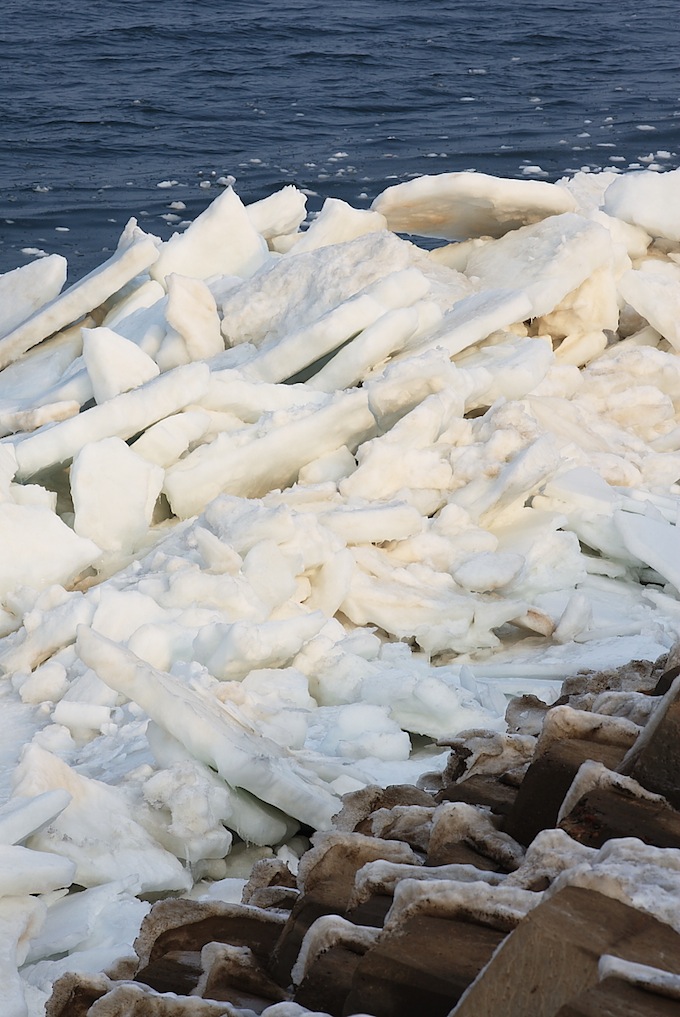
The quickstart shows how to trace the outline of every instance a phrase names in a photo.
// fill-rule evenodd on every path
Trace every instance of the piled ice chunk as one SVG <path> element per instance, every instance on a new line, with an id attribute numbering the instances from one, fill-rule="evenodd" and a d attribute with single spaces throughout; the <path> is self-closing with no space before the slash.
<path id="1" fill-rule="evenodd" d="M 332 200 L 309 228 L 301 231 L 305 197 L 290 187 L 247 209 L 229 188 L 184 233 L 163 244 L 131 222 L 110 262 L 62 294 L 62 262 L 50 258 L 0 278 L 4 336 L 0 338 L 0 660 L 6 716 L 23 719 L 4 739 L 3 768 L 8 825 L 24 810 L 27 822 L 5 844 L 16 900 L 3 915 L 3 954 L 23 961 L 25 937 L 71 899 L 59 895 L 72 882 L 88 888 L 68 913 L 74 950 L 95 951 L 84 963 L 99 971 L 106 911 L 139 893 L 185 890 L 204 875 L 219 879 L 292 839 L 300 827 L 327 828 L 344 792 L 372 783 L 414 778 L 438 758 L 437 740 L 474 727 L 502 729 L 506 694 L 533 688 L 545 697 L 573 670 L 661 654 L 680 634 L 680 368 L 680 242 L 671 218 L 658 215 L 680 201 L 680 170 L 663 174 L 581 176 L 558 185 L 452 173 L 389 188 L 366 213 Z M 58 949 L 47 931 L 34 951 L 33 986 L 45 987 Z M 429 253 L 389 230 L 458 240 Z"/>

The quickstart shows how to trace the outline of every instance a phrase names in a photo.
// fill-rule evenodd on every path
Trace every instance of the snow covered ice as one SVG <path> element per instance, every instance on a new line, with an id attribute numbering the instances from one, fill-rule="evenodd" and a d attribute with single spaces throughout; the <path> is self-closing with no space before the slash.
<path id="1" fill-rule="evenodd" d="M 191 892 L 195 884 L 237 876 L 264 854 L 302 852 L 309 829 L 328 830 L 344 793 L 374 783 L 409 782 L 442 764 L 447 752 L 434 743 L 474 728 L 503 732 L 507 696 L 530 691 L 550 702 L 568 674 L 661 655 L 680 637 L 680 238 L 673 210 L 680 207 L 680 171 L 583 175 L 555 184 L 450 173 L 388 188 L 367 213 L 332 199 L 305 230 L 305 196 L 291 186 L 247 208 L 229 187 L 183 232 L 164 244 L 131 221 L 108 263 L 65 291 L 63 258 L 49 257 L 0 277 L 0 639 L 2 754 L 0 802 L 2 1013 L 23 1015 L 46 999 L 53 979 L 66 970 L 98 971 L 129 951 L 150 894 Z M 393 231 L 442 239 L 432 253 Z"/>

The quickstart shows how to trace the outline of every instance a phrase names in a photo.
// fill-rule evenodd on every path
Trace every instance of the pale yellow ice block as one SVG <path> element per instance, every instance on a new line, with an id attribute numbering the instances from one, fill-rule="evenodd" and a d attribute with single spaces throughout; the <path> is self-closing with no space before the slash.
<path id="1" fill-rule="evenodd" d="M 385 216 L 389 228 L 397 232 L 455 240 L 484 236 L 499 237 L 512 230 L 576 208 L 576 200 L 564 189 L 543 181 L 506 180 L 480 173 L 453 172 L 434 176 L 423 176 L 388 188 L 375 199 L 371 207 Z"/>

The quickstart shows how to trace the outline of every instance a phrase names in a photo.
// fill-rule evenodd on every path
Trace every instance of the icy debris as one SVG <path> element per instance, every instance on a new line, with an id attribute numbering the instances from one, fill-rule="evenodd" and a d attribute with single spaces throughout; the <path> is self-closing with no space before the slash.
<path id="1" fill-rule="evenodd" d="M 264 801 L 281 807 L 290 814 L 316 828 L 327 828 L 334 813 L 339 807 L 339 801 L 326 783 L 297 763 L 294 758 L 242 721 L 236 709 L 207 696 L 199 688 L 191 689 L 169 675 L 155 670 L 124 648 L 81 627 L 77 647 L 79 656 L 109 684 L 130 698 L 171 735 L 184 744 L 191 754 L 211 766 L 231 785 L 251 792 Z"/>
<path id="2" fill-rule="evenodd" d="M 51 853 L 70 866 L 75 863 L 73 875 L 56 886 L 74 883 L 87 887 L 95 886 L 123 878 L 134 878 L 137 892 L 160 890 L 186 890 L 190 884 L 190 878 L 176 858 L 162 848 L 137 822 L 121 790 L 79 774 L 53 754 L 33 744 L 27 747 L 15 776 L 15 794 L 24 797 L 63 787 L 72 796 L 71 802 L 49 826 L 32 834 L 25 849 Z"/>
<path id="3" fill-rule="evenodd" d="M 598 851 L 585 843 L 600 821 L 596 812 L 571 837 L 562 829 L 540 829 L 525 852 L 501 831 L 517 791 L 509 773 L 475 774 L 451 783 L 449 767 L 442 776 L 443 789 L 435 797 L 412 786 L 366 787 L 347 796 L 335 830 L 317 834 L 298 865 L 294 843 L 256 864 L 239 906 L 204 897 L 199 901 L 163 901 L 145 919 L 132 957 L 122 944 L 115 976 L 104 983 L 87 975 L 55 986 L 54 1005 L 69 985 L 103 998 L 109 1006 L 117 1006 L 132 974 L 148 987 L 146 1000 L 161 1005 L 161 990 L 178 989 L 177 1006 L 197 998 L 209 1005 L 225 993 L 242 1002 L 244 992 L 264 1014 L 302 1006 L 375 1013 L 376 973 L 390 971 L 376 987 L 398 1013 L 411 1012 L 407 999 L 416 992 L 421 1005 L 445 1004 L 459 1013 L 476 1013 L 480 999 L 510 998 L 514 1017 L 526 1014 L 535 978 L 542 980 L 541 998 L 566 1001 L 594 989 L 606 994 L 614 977 L 649 994 L 644 1003 L 677 996 L 677 935 L 668 919 L 677 891 L 672 878 L 678 850 L 651 847 L 635 839 L 612 840 Z M 564 812 L 576 787 L 620 787 L 649 802 L 658 800 L 630 779 L 587 762 L 563 803 Z M 63 913 L 74 941 L 88 915 L 94 917 L 93 941 L 98 942 L 96 911 L 78 895 L 51 903 L 46 929 Z M 61 959 L 24 965 L 21 976 L 31 985 L 42 986 L 49 972 L 60 973 Z M 173 800 L 180 787 L 161 774 L 146 783 L 166 790 L 166 803 L 179 818 L 185 807 Z M 646 836 L 680 839 L 680 829 L 667 826 L 646 825 Z M 459 737 L 458 753 L 471 755 L 483 731 Z M 658 660 L 654 670 L 673 674 L 675 651 Z M 437 864 L 441 853 L 464 853 L 467 863 Z M 88 971 L 85 950 L 70 954 L 76 970 Z M 581 722 L 570 726 L 584 740 L 598 733 Z M 444 799 L 462 788 L 470 794 L 469 803 Z M 50 953 L 49 931 L 37 951 Z M 234 892 L 215 883 L 214 895 Z M 296 879 L 284 860 L 295 861 Z M 89 953 L 103 959 L 106 951 L 94 949 Z M 581 702 L 585 693 L 577 692 L 570 701 Z M 192 960 L 201 954 L 200 969 Z"/>
<path id="4" fill-rule="evenodd" d="M 322 954 L 331 948 L 340 945 L 358 952 L 357 947 L 365 949 L 373 945 L 378 938 L 379 930 L 358 926 L 338 916 L 330 915 L 318 919 L 311 927 L 305 936 L 295 965 L 291 973 L 294 985 L 299 985 L 304 979 L 307 967 Z"/>
<path id="5" fill-rule="evenodd" d="M 0 279 L 17 309 L 0 324 L 0 456 L 0 655 L 7 717 L 19 716 L 24 751 L 13 804 L 0 818 L 22 852 L 62 852 L 89 885 L 139 878 L 123 895 L 184 889 L 205 877 L 234 880 L 296 836 L 300 823 L 327 830 L 344 794 L 378 784 L 412 782 L 443 763 L 446 742 L 457 751 L 455 797 L 419 814 L 374 815 L 366 827 L 459 863 L 522 872 L 532 888 L 563 865 L 560 844 L 531 868 L 519 846 L 492 821 L 469 817 L 470 797 L 484 789 L 494 807 L 508 808 L 543 725 L 536 761 L 576 742 L 601 754 L 622 755 L 651 716 L 644 702 L 599 695 L 611 687 L 596 675 L 570 705 L 550 709 L 562 677 L 668 651 L 680 632 L 680 577 L 676 561 L 680 468 L 680 373 L 677 366 L 678 240 L 657 214 L 670 206 L 675 173 L 578 175 L 572 182 L 504 181 L 476 174 L 446 174 L 387 189 L 369 212 L 332 200 L 304 231 L 305 196 L 291 186 L 247 208 L 228 187 L 188 229 L 164 244 L 130 224 L 113 259 L 63 293 L 63 264 L 50 257 Z M 506 696 L 534 692 L 545 698 L 544 709 L 505 718 Z M 461 239 L 431 255 L 389 229 Z M 35 960 L 33 988 L 48 984 L 61 961 L 48 954 Z M 17 765 L 18 732 L 7 735 L 7 774 Z M 62 810 L 53 796 L 65 787 L 74 797 Z"/>

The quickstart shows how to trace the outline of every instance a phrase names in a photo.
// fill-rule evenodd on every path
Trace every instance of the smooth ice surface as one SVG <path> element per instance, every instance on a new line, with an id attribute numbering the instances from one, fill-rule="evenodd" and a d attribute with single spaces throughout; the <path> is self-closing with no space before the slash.
<path id="1" fill-rule="evenodd" d="M 604 195 L 604 210 L 610 215 L 637 226 L 641 227 L 654 237 L 661 237 L 680 243 L 680 170 L 675 169 L 663 174 L 654 173 L 648 170 L 625 175 L 610 183 Z"/>
<path id="2" fill-rule="evenodd" d="M 17 896 L 46 893 L 53 890 L 70 886 L 74 879 L 76 872 L 75 864 L 68 859 L 45 851 L 34 851 L 18 845 L 0 845 L 0 897 Z"/>
<path id="3" fill-rule="evenodd" d="M 33 798 L 13 798 L 0 808 L 0 844 L 5 845 L 19 844 L 30 835 L 57 817 L 71 801 L 69 793 L 62 788 L 40 794 Z"/>
<path id="4" fill-rule="evenodd" d="M 680 850 L 672 848 L 664 849 L 645 844 L 636 838 L 622 838 L 605 843 L 592 858 L 562 873 L 547 891 L 551 895 L 568 885 L 590 888 L 652 915 L 680 932 L 680 918 L 677 908 L 677 901 L 680 890 Z"/>

